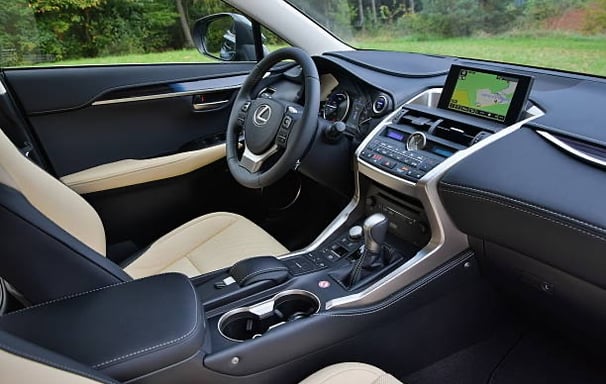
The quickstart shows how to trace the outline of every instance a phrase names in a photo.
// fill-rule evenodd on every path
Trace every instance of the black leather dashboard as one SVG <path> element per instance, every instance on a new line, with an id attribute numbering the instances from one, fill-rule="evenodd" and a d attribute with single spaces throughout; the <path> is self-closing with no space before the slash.
<path id="1" fill-rule="evenodd" d="M 439 199 L 458 230 L 468 236 L 485 272 L 508 292 L 518 292 L 514 297 L 540 312 L 546 310 L 550 320 L 563 321 L 587 336 L 605 337 L 601 325 L 606 319 L 603 303 L 606 298 L 606 258 L 604 254 L 606 243 L 606 180 L 605 176 L 606 131 L 603 127 L 603 107 L 606 103 L 606 79 L 598 77 L 504 64 L 435 57 L 406 56 L 413 61 L 394 66 L 389 55 L 373 52 L 357 52 L 353 54 L 336 53 L 323 56 L 319 64 L 329 61 L 346 73 L 391 95 L 397 107 L 425 90 L 443 87 L 445 77 L 439 72 L 443 65 L 458 64 L 499 71 L 509 71 L 534 77 L 528 105 L 538 108 L 537 118 L 517 129 L 511 128 L 507 134 L 459 159 L 442 175 L 438 184 Z M 579 157 L 541 136 L 540 131 L 553 135 L 565 143 L 577 143 L 603 161 L 601 165 Z M 424 59 L 431 68 L 426 70 L 417 64 Z M 385 58 L 385 63 L 378 61 L 379 56 Z M 580 316 L 586 321 L 578 322 Z"/>
<path id="2" fill-rule="evenodd" d="M 603 250 L 606 243 L 606 202 L 602 197 L 606 195 L 606 180 L 601 169 L 595 168 L 569 156 L 547 142 L 530 127 L 525 127 L 481 150 L 454 166 L 441 181 L 440 190 L 441 196 L 450 215 L 461 230 L 466 233 L 524 253 L 545 263 L 565 271 L 599 286 L 606 287 L 606 261 Z"/>

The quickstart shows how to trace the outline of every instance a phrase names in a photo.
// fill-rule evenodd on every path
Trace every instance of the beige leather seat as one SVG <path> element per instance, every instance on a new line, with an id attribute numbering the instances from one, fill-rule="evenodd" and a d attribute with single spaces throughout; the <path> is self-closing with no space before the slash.
<path id="1" fill-rule="evenodd" d="M 402 384 L 400 381 L 380 369 L 370 365 L 361 363 L 340 363 L 325 368 L 313 374 L 299 384 Z"/>
<path id="2" fill-rule="evenodd" d="M 253 256 L 264 255 L 282 255 L 289 251 L 262 229 L 244 217 L 231 213 L 219 212 L 205 215 L 191 221 L 177 228 L 156 241 L 139 257 L 132 263 L 126 267 L 125 271 L 135 278 L 139 278 L 164 272 L 181 272 L 191 277 L 210 271 L 230 266 L 242 259 Z"/>
<path id="3" fill-rule="evenodd" d="M 286 248 L 262 229 L 242 216 L 220 212 L 206 215 L 191 221 L 172 231 L 155 242 L 141 255 L 125 269 L 132 277 L 138 278 L 165 272 L 181 272 L 191 277 L 210 271 L 229 266 L 239 260 L 260 255 L 279 255 L 289 252 Z M 23 156 L 1 130 L 0 133 L 0 182 L 18 192 L 38 211 L 76 239 L 105 257 L 106 247 L 105 233 L 101 220 L 93 208 L 83 198 Z"/>
<path id="4" fill-rule="evenodd" d="M 99 379 L 92 377 L 84 377 L 86 373 L 65 367 L 62 369 L 13 354 L 0 348 L 0 383 L 42 383 L 83 384 L 104 383 Z M 341 363 L 322 369 L 304 380 L 299 384 L 403 384 L 392 376 L 373 366 L 359 363 Z"/>

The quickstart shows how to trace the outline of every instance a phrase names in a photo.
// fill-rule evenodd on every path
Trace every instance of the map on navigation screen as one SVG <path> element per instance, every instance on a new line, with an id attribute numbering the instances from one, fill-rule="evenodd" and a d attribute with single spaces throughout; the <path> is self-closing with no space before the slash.
<path id="1" fill-rule="evenodd" d="M 518 83 L 518 79 L 514 78 L 509 78 L 504 76 L 461 68 L 451 97 L 448 103 L 448 109 L 454 110 L 502 122 L 505 120 L 512 102 Z"/>

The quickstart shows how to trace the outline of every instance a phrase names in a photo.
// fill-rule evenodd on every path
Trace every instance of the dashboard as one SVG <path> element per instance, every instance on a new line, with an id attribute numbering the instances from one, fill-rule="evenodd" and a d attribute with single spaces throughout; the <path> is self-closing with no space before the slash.
<path id="1" fill-rule="evenodd" d="M 354 201 L 359 202 L 367 213 L 380 212 L 392 215 L 393 233 L 413 243 L 425 245 L 418 258 L 393 272 L 395 276 L 354 298 L 347 298 L 329 305 L 342 306 L 353 305 L 391 287 L 394 291 L 447 261 L 455 255 L 471 247 L 481 258 L 487 270 L 507 287 L 531 291 L 522 298 L 533 298 L 531 305 L 546 308 L 556 318 L 562 317 L 562 303 L 573 302 L 579 311 L 590 317 L 603 316 L 599 300 L 606 299 L 606 264 L 603 259 L 606 236 L 606 176 L 606 133 L 601 110 L 606 103 L 606 79 L 586 75 L 512 65 L 443 57 L 391 52 L 327 52 L 314 58 L 321 82 L 321 105 L 317 114 L 324 125 L 343 123 L 352 145 L 350 152 L 329 143 L 314 153 L 318 154 L 317 168 L 328 174 L 322 179 L 328 183 L 338 175 L 353 170 L 355 180 Z M 355 152 L 353 167 L 346 161 L 334 161 L 326 154 L 340 150 L 346 157 Z"/>
<path id="2" fill-rule="evenodd" d="M 606 130 L 602 129 L 600 108 L 606 104 L 606 80 L 598 77 L 504 64 L 403 53 L 354 51 L 350 52 L 330 52 L 314 58 L 321 77 L 322 103 L 317 115 L 330 123 L 343 122 L 355 136 L 356 198 L 366 204 L 366 211 L 390 214 L 398 227 L 392 231 L 406 237 L 415 228 L 426 226 L 432 232 L 418 258 L 394 272 L 394 277 L 348 301 L 347 297 L 334 305 L 352 305 L 393 284 L 407 284 L 470 246 L 482 261 L 487 273 L 507 289 L 523 292 L 520 299 L 535 308 L 541 308 L 557 319 L 566 317 L 561 305 L 566 302 L 589 319 L 605 319 L 600 300 L 606 299 L 606 266 L 602 258 L 606 240 L 606 201 L 602 198 L 606 192 Z"/>

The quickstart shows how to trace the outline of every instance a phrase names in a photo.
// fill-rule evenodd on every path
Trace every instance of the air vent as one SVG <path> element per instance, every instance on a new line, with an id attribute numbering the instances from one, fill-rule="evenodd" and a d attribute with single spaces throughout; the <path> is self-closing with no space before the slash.
<path id="1" fill-rule="evenodd" d="M 427 113 L 419 111 L 413 111 L 403 108 L 396 120 L 400 124 L 406 125 L 418 131 L 428 132 L 432 136 L 436 137 L 465 146 L 470 146 L 490 136 L 491 132 L 487 131 L 475 126 L 448 119 L 443 119 Z"/>
<path id="2" fill-rule="evenodd" d="M 428 132 L 432 128 L 434 124 L 442 120 L 436 120 L 436 116 L 428 116 L 422 113 L 418 112 L 414 112 L 406 109 L 402 109 L 397 119 L 398 123 L 408 125 L 414 127 L 416 130 Z"/>
<path id="3" fill-rule="evenodd" d="M 454 123 L 449 121 L 444 121 L 440 124 L 438 124 L 433 132 L 435 136 L 463 145 L 467 146 L 471 145 L 472 141 L 476 135 L 481 131 L 474 127 L 469 126 L 458 123 Z"/>

